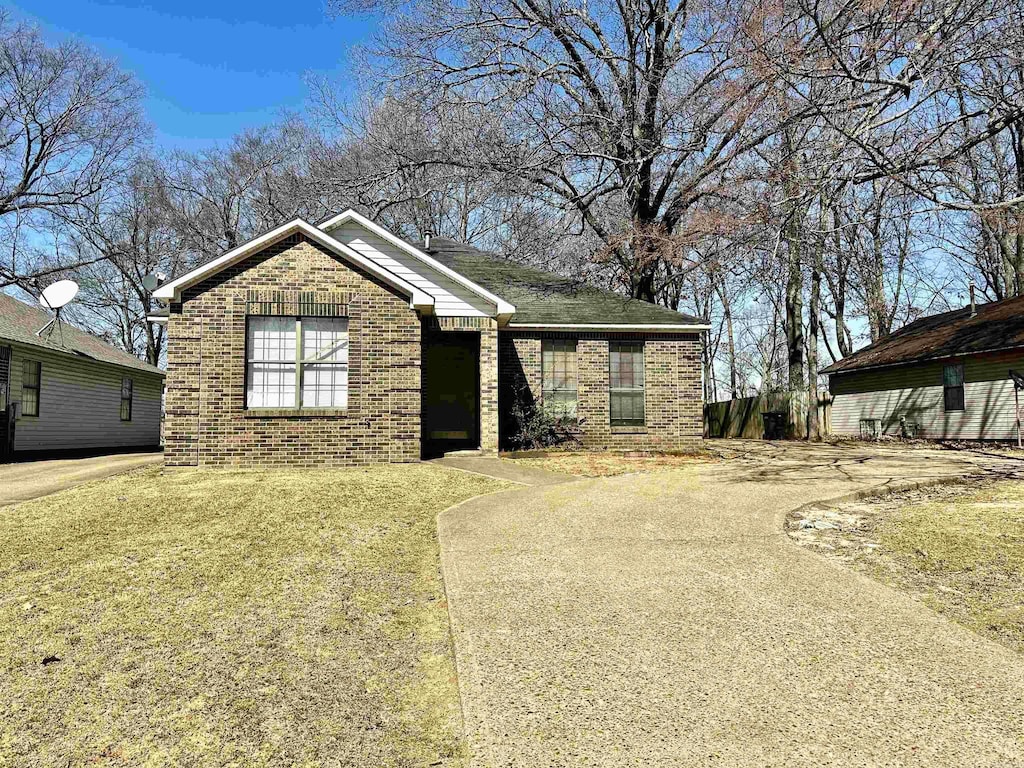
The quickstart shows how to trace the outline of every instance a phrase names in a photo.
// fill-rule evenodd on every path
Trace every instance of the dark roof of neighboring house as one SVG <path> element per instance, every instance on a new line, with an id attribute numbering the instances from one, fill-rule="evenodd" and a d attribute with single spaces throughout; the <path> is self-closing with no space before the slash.
<path id="1" fill-rule="evenodd" d="M 60 329 L 54 328 L 42 338 L 36 333 L 52 318 L 51 314 L 42 308 L 33 306 L 0 291 L 0 341 L 8 340 L 82 358 L 161 375 L 165 375 L 163 371 L 65 322 Z"/>
<path id="2" fill-rule="evenodd" d="M 603 290 L 578 281 L 511 261 L 446 238 L 431 237 L 428 255 L 487 290 L 514 305 L 516 310 L 511 322 L 515 324 L 676 324 L 706 324 L 701 319 L 644 301 L 627 297 L 609 290 Z"/>
<path id="3" fill-rule="evenodd" d="M 827 367 L 822 373 L 839 373 L 867 368 L 884 367 L 919 361 L 960 356 L 1024 346 L 1024 295 L 1000 301 L 977 305 L 976 314 L 972 315 L 969 307 L 918 319 L 886 337 Z"/>

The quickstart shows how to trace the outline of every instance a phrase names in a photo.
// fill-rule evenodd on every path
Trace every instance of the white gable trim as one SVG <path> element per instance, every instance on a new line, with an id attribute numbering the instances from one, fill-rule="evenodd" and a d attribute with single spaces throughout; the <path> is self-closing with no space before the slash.
<path id="1" fill-rule="evenodd" d="M 514 306 L 414 247 L 402 239 L 352 209 L 348 209 L 320 224 L 319 228 L 327 232 L 349 221 L 353 221 L 442 274 L 458 283 L 472 292 L 496 305 L 496 312 L 499 323 L 505 323 L 515 312 Z"/>
<path id="2" fill-rule="evenodd" d="M 153 293 L 154 298 L 175 301 L 179 301 L 183 290 L 296 232 L 300 233 L 349 262 L 359 267 L 409 297 L 412 308 L 430 311 L 434 302 L 433 298 L 397 276 L 382 268 L 299 217 L 227 252 L 221 256 L 157 288 Z"/>
<path id="3" fill-rule="evenodd" d="M 712 327 L 707 324 L 662 324 L 650 323 L 638 324 L 616 323 L 562 323 L 508 323 L 506 327 L 510 330 L 567 330 L 590 331 L 633 331 L 690 333 L 708 331 Z"/>

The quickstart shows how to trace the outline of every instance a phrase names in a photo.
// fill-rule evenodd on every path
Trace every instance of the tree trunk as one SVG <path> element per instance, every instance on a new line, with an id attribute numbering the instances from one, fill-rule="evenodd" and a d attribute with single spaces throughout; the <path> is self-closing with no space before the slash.
<path id="1" fill-rule="evenodd" d="M 804 387 L 804 341 L 802 320 L 803 310 L 803 279 L 800 237 L 802 226 L 795 211 L 786 226 L 786 239 L 788 246 L 788 276 L 786 290 L 786 328 L 788 359 L 788 383 L 790 391 L 802 391 Z"/>
<path id="2" fill-rule="evenodd" d="M 730 399 L 736 399 L 740 397 L 738 386 L 738 374 L 736 362 L 736 352 L 734 331 L 730 300 L 727 291 L 720 281 L 715 281 L 715 286 L 722 304 L 727 338 L 727 346 L 730 382 Z"/>
<path id="3" fill-rule="evenodd" d="M 807 361 L 808 369 L 808 411 L 807 415 L 808 439 L 814 441 L 821 440 L 821 428 L 818 417 L 818 343 L 820 324 L 821 279 L 822 259 L 821 245 L 819 241 L 815 245 L 811 274 Z"/>

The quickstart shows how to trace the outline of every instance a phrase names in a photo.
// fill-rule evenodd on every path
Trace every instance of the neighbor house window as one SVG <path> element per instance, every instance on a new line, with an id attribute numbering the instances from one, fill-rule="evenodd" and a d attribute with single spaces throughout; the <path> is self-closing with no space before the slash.
<path id="1" fill-rule="evenodd" d="M 641 426 L 645 424 L 644 392 L 644 342 L 622 342 L 612 341 L 609 346 L 610 422 L 612 426 Z"/>
<path id="2" fill-rule="evenodd" d="M 965 411 L 964 376 L 963 363 L 944 365 L 943 377 L 944 393 L 944 411 Z"/>
<path id="3" fill-rule="evenodd" d="M 247 384 L 246 403 L 248 408 L 346 408 L 348 393 L 348 322 L 346 318 L 295 317 L 273 317 L 251 316 L 248 323 L 247 338 Z"/>
<path id="4" fill-rule="evenodd" d="M 24 359 L 22 367 L 22 379 L 21 412 L 23 416 L 39 416 L 41 377 L 41 362 Z"/>
<path id="5" fill-rule="evenodd" d="M 542 344 L 542 392 L 544 408 L 550 413 L 557 416 L 566 416 L 575 418 L 577 414 L 577 356 L 576 341 L 572 339 L 543 339 Z"/>
<path id="6" fill-rule="evenodd" d="M 123 378 L 121 388 L 120 417 L 121 421 L 131 421 L 132 417 L 133 381 L 131 378 Z"/>

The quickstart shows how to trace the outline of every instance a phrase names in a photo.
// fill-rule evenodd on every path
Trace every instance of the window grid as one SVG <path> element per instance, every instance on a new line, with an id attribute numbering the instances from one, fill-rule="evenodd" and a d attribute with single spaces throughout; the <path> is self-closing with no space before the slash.
<path id="1" fill-rule="evenodd" d="M 542 398 L 545 408 L 554 415 L 575 418 L 577 414 L 578 390 L 577 345 L 575 339 L 543 339 L 542 344 Z"/>
<path id="2" fill-rule="evenodd" d="M 944 396 L 944 410 L 948 412 L 953 411 L 965 411 L 964 374 L 963 363 L 944 365 L 943 374 Z"/>
<path id="3" fill-rule="evenodd" d="M 22 369 L 22 381 L 21 412 L 22 416 L 38 416 L 40 408 L 41 370 L 41 362 L 24 359 Z"/>
<path id="4" fill-rule="evenodd" d="M 247 338 L 247 408 L 347 408 L 348 385 L 348 318 L 296 317 L 272 317 L 250 316 Z"/>
<path id="5" fill-rule="evenodd" d="M 609 352 L 610 422 L 612 426 L 641 426 L 645 424 L 643 342 L 609 342 Z"/>
<path id="6" fill-rule="evenodd" d="M 133 381 L 131 378 L 123 378 L 121 388 L 120 419 L 123 421 L 131 421 L 132 417 Z"/>

